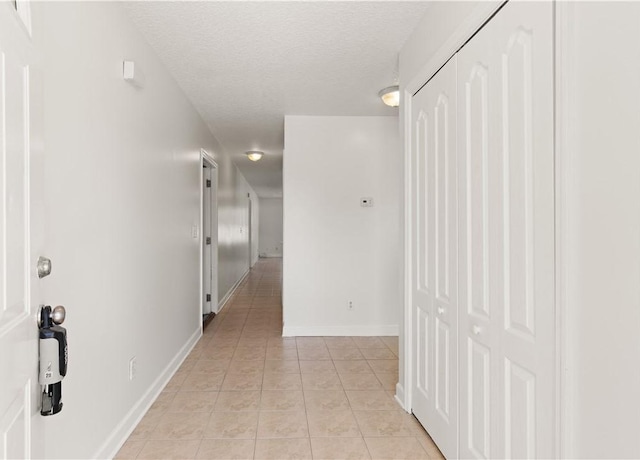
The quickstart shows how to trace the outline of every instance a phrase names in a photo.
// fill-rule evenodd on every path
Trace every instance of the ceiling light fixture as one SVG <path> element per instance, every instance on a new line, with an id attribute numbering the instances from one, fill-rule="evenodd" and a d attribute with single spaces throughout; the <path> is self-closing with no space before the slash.
<path id="1" fill-rule="evenodd" d="M 265 152 L 259 151 L 247 151 L 246 154 L 249 160 L 256 162 L 260 160 L 263 157 L 264 153 Z"/>
<path id="2" fill-rule="evenodd" d="M 399 107 L 399 85 L 394 85 L 396 86 L 392 86 L 382 89 L 378 94 L 379 96 L 386 105 L 392 107 Z"/>

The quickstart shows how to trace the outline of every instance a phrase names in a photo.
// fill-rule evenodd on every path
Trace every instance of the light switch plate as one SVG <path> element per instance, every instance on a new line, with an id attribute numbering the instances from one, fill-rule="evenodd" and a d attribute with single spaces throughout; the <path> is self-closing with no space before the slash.
<path id="1" fill-rule="evenodd" d="M 135 76 L 135 63 L 132 61 L 123 61 L 123 79 L 126 80 L 134 80 Z"/>

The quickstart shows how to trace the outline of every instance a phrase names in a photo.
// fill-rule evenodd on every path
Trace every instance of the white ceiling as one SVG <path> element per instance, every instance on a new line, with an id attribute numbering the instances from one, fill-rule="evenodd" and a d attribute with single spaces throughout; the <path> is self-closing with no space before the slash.
<path id="1" fill-rule="evenodd" d="M 131 18 L 166 65 L 248 181 L 261 197 L 282 196 L 282 162 L 285 115 L 397 115 L 398 110 L 384 106 L 376 95 L 378 91 L 397 82 L 397 57 L 400 49 L 424 13 L 429 3 L 422 1 L 325 1 L 310 1 L 141 2 L 123 3 Z M 251 149 L 264 150 L 265 156 L 257 163 L 250 162 L 243 153 Z"/>

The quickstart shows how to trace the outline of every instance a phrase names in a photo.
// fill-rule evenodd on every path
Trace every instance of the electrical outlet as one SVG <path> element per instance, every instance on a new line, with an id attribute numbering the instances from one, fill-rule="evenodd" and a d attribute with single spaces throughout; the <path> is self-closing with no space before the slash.
<path id="1" fill-rule="evenodd" d="M 353 302 L 354 301 L 348 301 L 348 308 L 349 310 L 353 310 L 354 307 Z"/>
<path id="2" fill-rule="evenodd" d="M 134 379 L 136 375 L 137 371 L 137 361 L 135 356 L 129 360 L 129 379 L 130 381 Z"/>

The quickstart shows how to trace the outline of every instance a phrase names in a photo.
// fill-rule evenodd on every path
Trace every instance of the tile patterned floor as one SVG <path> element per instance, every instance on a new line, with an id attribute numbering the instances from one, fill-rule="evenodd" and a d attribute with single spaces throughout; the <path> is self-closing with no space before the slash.
<path id="1" fill-rule="evenodd" d="M 224 309 L 208 326 L 203 336 L 115 457 L 119 459 L 415 459 L 441 459 L 442 455 L 415 418 L 401 410 L 393 397 L 398 375 L 398 345 L 396 337 L 281 337 L 282 312 L 281 303 L 281 259 L 261 259 Z"/>

